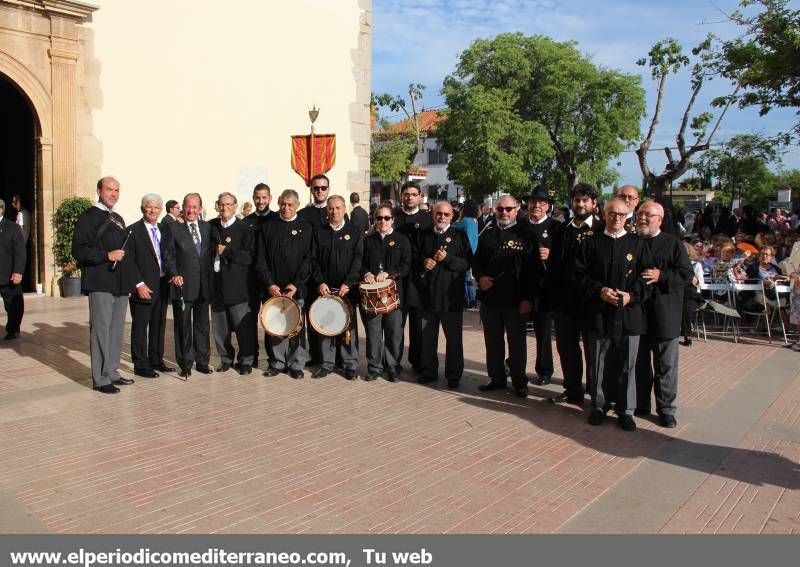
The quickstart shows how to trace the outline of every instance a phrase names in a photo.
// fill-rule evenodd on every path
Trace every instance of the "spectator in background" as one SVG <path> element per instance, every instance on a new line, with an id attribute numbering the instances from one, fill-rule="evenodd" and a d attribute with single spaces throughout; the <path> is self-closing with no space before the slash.
<path id="1" fill-rule="evenodd" d="M 477 252 L 478 240 L 478 218 L 479 214 L 478 207 L 471 201 L 466 201 L 461 211 L 460 219 L 452 226 L 459 230 L 463 230 L 467 235 L 473 256 Z M 466 274 L 465 286 L 466 308 L 473 311 L 477 305 L 476 289 L 475 288 L 471 269 Z"/>
<path id="2" fill-rule="evenodd" d="M 368 213 L 360 205 L 360 198 L 358 192 L 352 192 L 350 196 L 351 211 L 350 222 L 364 233 L 368 231 L 370 224 L 370 219 Z"/>

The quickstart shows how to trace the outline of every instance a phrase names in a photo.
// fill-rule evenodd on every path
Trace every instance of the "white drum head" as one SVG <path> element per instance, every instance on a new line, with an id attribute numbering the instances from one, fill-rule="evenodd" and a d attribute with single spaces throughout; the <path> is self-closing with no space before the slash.
<path id="1" fill-rule="evenodd" d="M 337 336 L 345 331 L 349 323 L 350 316 L 348 311 L 342 300 L 334 296 L 323 296 L 315 300 L 310 309 L 309 314 L 309 320 L 316 331 L 321 334 L 327 336 Z"/>
<path id="2" fill-rule="evenodd" d="M 370 283 L 363 282 L 359 284 L 359 289 L 370 290 L 377 290 L 384 289 L 390 287 L 395 281 L 391 279 L 387 279 L 382 282 L 378 282 Z"/>
<path id="3" fill-rule="evenodd" d="M 278 298 L 269 301 L 264 305 L 261 320 L 262 324 L 267 332 L 273 336 L 286 337 L 293 333 L 297 328 L 300 316 L 296 303 L 287 298 Z"/>

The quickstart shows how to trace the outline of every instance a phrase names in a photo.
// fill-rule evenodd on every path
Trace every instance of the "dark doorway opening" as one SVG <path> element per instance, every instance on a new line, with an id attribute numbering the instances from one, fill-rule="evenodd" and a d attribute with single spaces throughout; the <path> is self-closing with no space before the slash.
<path id="1" fill-rule="evenodd" d="M 35 162 L 36 150 L 37 122 L 29 102 L 9 79 L 0 74 L 0 196 L 6 204 L 5 217 L 12 222 L 17 222 L 17 211 L 12 204 L 12 197 L 19 194 L 22 207 L 29 212 L 29 234 L 26 245 L 27 255 L 27 263 L 23 280 L 23 288 L 25 292 L 35 291 L 34 271 L 38 263 L 32 253 L 34 248 L 33 244 L 38 235 L 37 223 L 36 166 Z"/>

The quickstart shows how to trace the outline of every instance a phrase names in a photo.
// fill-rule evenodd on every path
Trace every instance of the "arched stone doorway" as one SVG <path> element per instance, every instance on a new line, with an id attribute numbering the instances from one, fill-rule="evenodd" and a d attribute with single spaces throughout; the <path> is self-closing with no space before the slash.
<path id="1" fill-rule="evenodd" d="M 40 125 L 32 106 L 16 84 L 0 73 L 0 196 L 6 204 L 6 219 L 16 221 L 17 212 L 12 205 L 12 196 L 19 195 L 23 207 L 30 215 L 29 235 L 26 246 L 28 260 L 23 280 L 23 288 L 25 292 L 36 291 L 36 284 L 41 283 L 41 258 L 39 253 L 42 231 L 40 225 L 41 216 L 39 205 L 42 197 L 39 192 L 41 165 L 39 161 L 38 141 L 40 137 Z"/>

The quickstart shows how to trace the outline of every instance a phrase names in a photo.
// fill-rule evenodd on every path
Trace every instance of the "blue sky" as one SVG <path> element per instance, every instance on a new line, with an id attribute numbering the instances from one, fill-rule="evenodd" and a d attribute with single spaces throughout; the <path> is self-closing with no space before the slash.
<path id="1" fill-rule="evenodd" d="M 724 38 L 731 37 L 739 30 L 723 22 L 723 12 L 737 8 L 738 0 L 672 0 L 668 2 L 647 0 L 588 1 L 584 0 L 557 1 L 551 0 L 373 0 L 373 92 L 380 93 L 403 94 L 411 81 L 426 85 L 423 102 L 426 108 L 439 107 L 444 103 L 439 93 L 444 77 L 454 70 L 460 53 L 478 38 L 489 38 L 504 32 L 521 32 L 527 35 L 546 35 L 558 41 L 575 40 L 581 50 L 597 64 L 625 72 L 643 74 L 648 103 L 648 120 L 655 102 L 655 86 L 645 69 L 634 64 L 638 58 L 645 57 L 651 45 L 658 40 L 671 36 L 681 42 L 688 51 L 710 32 Z M 792 111 L 774 111 L 760 118 L 756 111 L 730 109 L 713 141 L 720 142 L 738 133 L 774 133 L 794 123 L 796 117 Z M 673 146 L 675 134 L 689 95 L 687 75 L 674 77 L 668 84 L 661 124 L 657 131 L 653 147 Z M 634 153 L 626 152 L 619 157 L 621 181 L 640 184 L 641 174 Z M 707 86 L 695 107 L 695 114 L 707 110 L 710 99 L 728 91 L 723 81 L 714 81 Z M 800 168 L 800 149 L 793 147 L 784 157 L 784 168 Z M 660 171 L 664 163 L 661 153 L 650 156 L 651 168 Z M 643 135 L 650 122 L 642 122 Z"/>

